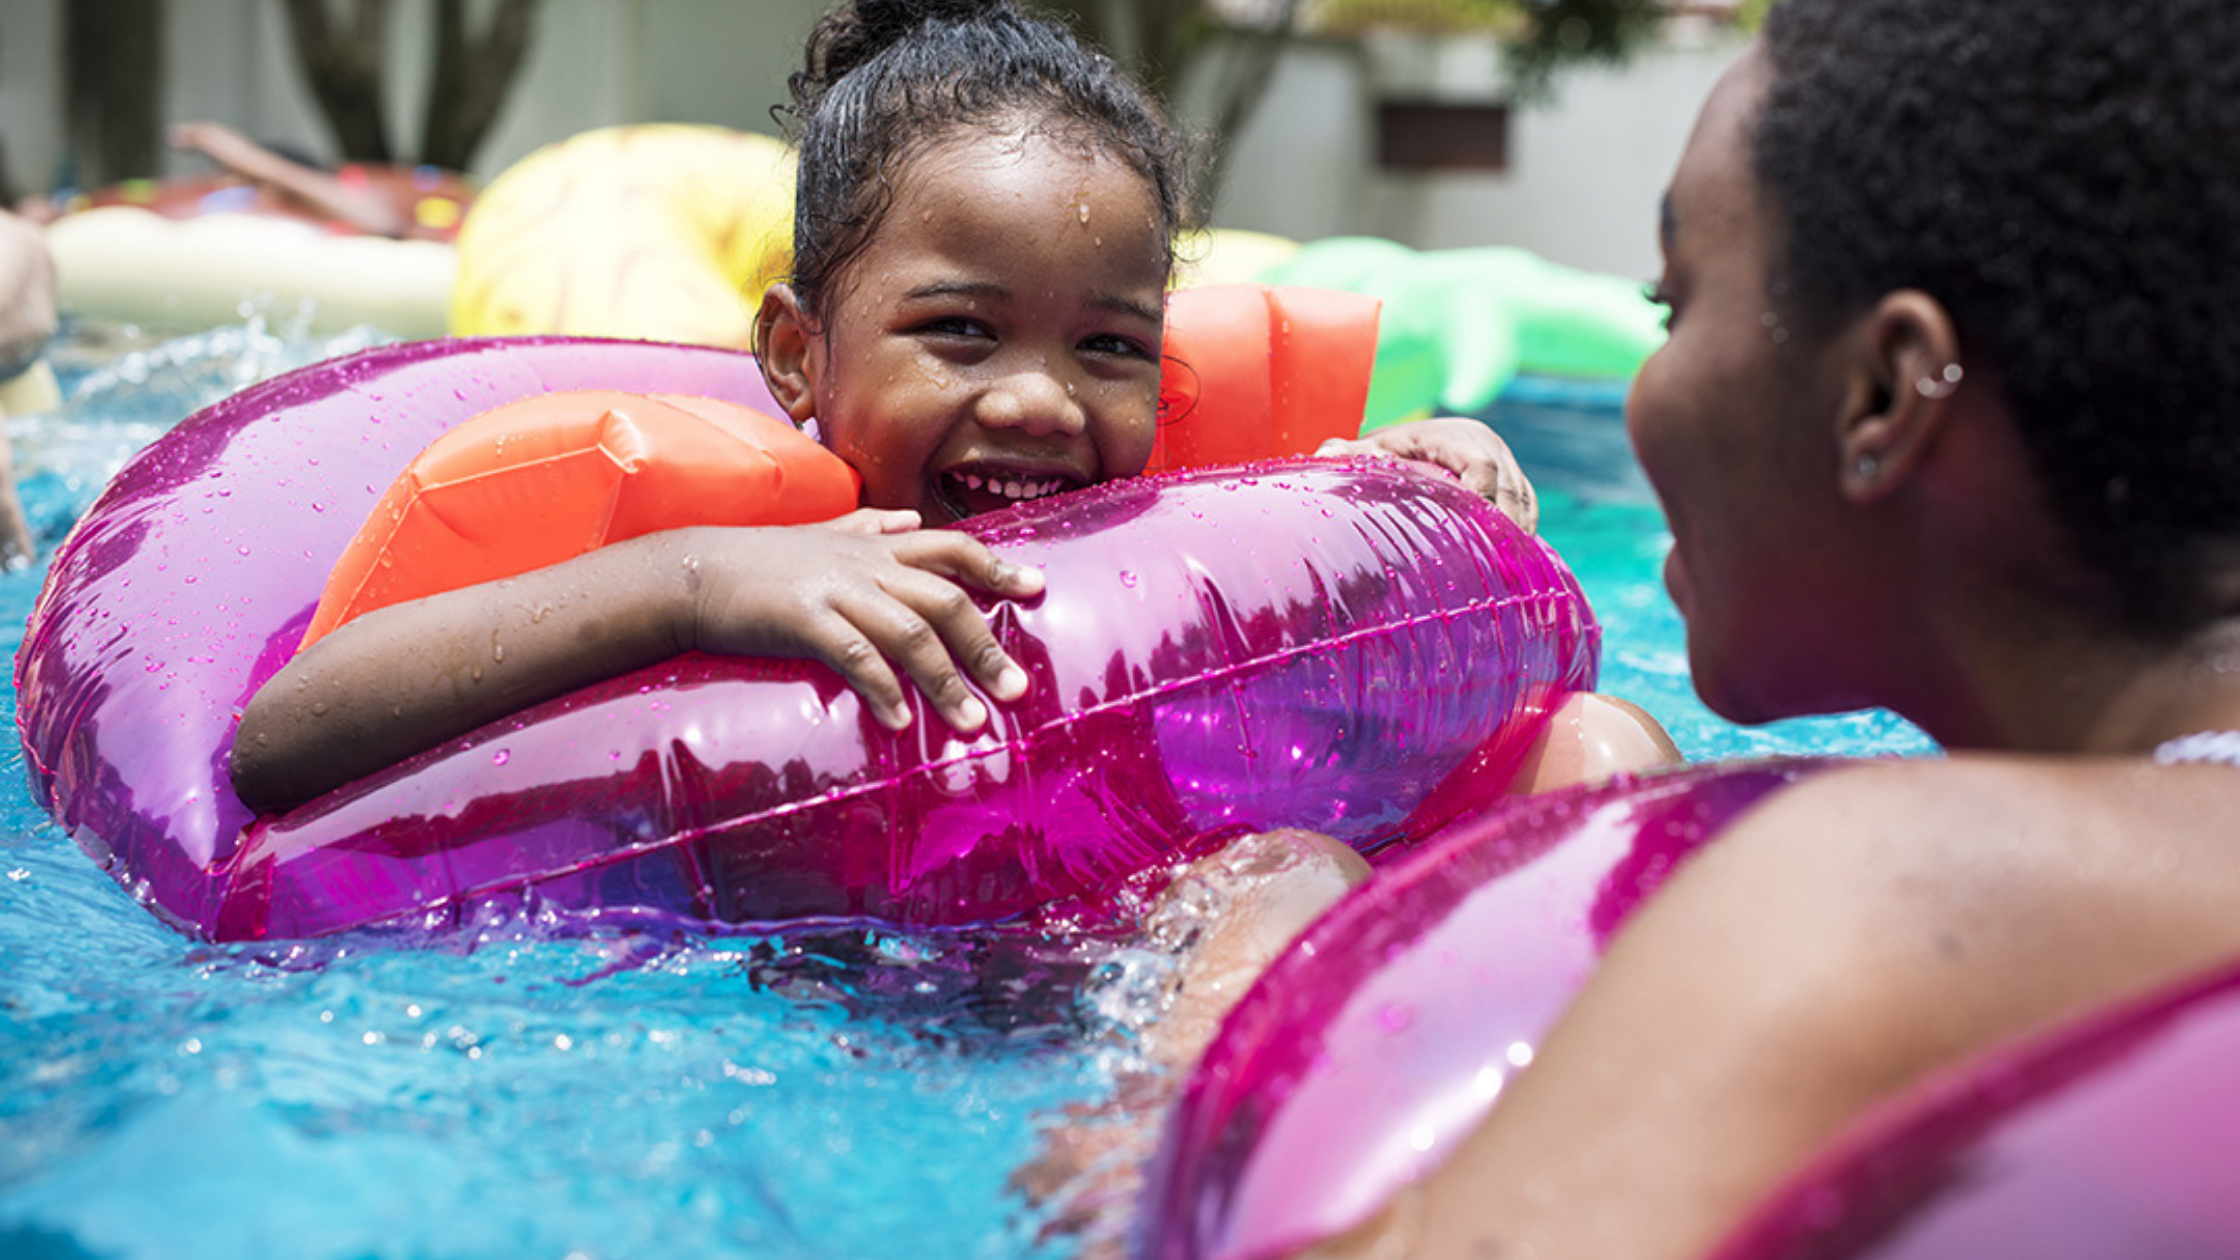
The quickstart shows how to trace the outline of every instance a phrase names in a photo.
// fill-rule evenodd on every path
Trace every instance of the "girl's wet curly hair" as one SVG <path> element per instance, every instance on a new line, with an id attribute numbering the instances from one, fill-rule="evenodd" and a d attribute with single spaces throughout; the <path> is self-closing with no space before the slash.
<path id="1" fill-rule="evenodd" d="M 996 128 L 1022 121 L 1119 157 L 1142 177 L 1152 192 L 1163 236 L 1170 242 L 1187 217 L 1189 189 L 1182 149 L 1156 105 L 1110 58 L 1082 48 L 1069 31 L 1054 22 L 1026 16 L 1006 0 L 857 0 L 826 14 L 809 34 L 803 68 L 789 78 L 793 107 L 782 109 L 800 149 L 792 283 L 809 309 L 822 313 L 833 277 L 863 249 L 892 200 L 894 178 L 906 158 L 964 128 Z"/>
<path id="2" fill-rule="evenodd" d="M 1755 170 L 1786 233 L 1768 282 L 1802 327 L 1829 327 L 1901 287 L 1928 291 L 1954 316 L 1974 372 L 2006 393 L 2048 496 L 2078 555 L 2107 578 L 2133 628 L 2179 634 L 2220 613 L 2209 576 L 2240 567 L 2240 159 L 2240 7 L 2227 0 L 1781 0 L 1764 30 L 1774 76 L 1753 136 Z"/>

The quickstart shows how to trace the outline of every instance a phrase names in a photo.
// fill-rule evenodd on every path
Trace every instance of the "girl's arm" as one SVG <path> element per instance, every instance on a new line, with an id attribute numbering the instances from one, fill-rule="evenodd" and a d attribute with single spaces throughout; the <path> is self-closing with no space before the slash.
<path id="1" fill-rule="evenodd" d="M 1040 592 L 1040 573 L 1003 562 L 976 540 L 948 531 L 916 531 L 916 513 L 861 511 L 830 525 L 771 529 L 695 528 L 666 531 L 602 548 L 548 568 L 379 610 L 345 624 L 302 653 L 251 697 L 237 733 L 230 770 L 243 803 L 262 813 L 282 811 L 478 726 L 580 687 L 689 651 L 821 659 L 841 673 L 890 729 L 908 724 L 899 664 L 952 727 L 971 732 L 988 716 L 963 674 L 999 700 L 1017 699 L 1028 678 L 1000 647 L 961 583 L 1016 599 Z"/>

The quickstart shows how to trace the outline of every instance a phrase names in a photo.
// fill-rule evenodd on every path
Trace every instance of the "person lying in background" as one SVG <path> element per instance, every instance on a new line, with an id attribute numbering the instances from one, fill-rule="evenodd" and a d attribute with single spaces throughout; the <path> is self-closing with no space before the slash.
<path id="1" fill-rule="evenodd" d="M 426 227 L 373 186 L 352 184 L 330 170 L 258 143 L 220 123 L 200 121 L 173 125 L 167 137 L 175 149 L 202 154 L 227 172 L 310 217 L 340 223 L 359 233 L 393 239 L 438 239 L 443 234 Z"/>
<path id="2" fill-rule="evenodd" d="M 52 405 L 52 379 L 45 374 L 41 357 L 57 326 L 55 270 L 40 226 L 22 216 L 0 209 L 0 423 L 12 412 Z M 27 565 L 36 551 L 14 482 L 12 452 L 4 428 L 0 428 L 0 563 L 11 569 Z"/>

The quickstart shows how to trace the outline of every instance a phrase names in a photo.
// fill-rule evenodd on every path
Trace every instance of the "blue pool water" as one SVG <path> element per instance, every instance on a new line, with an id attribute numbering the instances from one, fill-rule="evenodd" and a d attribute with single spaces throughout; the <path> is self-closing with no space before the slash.
<path id="1" fill-rule="evenodd" d="M 547 1257 L 1024 1257 L 1068 1255 L 1069 1244 L 1039 1240 L 1046 1214 L 1006 1188 L 1009 1171 L 1037 1150 L 1039 1126 L 1064 1107 L 1103 1100 L 1127 1054 L 1127 1022 L 1083 1003 L 1084 977 L 1118 958 L 1115 944 L 1085 935 L 1007 931 L 921 937 L 819 926 L 769 938 L 553 940 L 506 922 L 448 948 L 399 952 L 345 939 L 264 951 L 198 946 L 157 925 L 30 803 L 12 739 L 0 805 L 0 1257 L 195 1260 Z M 1605 686 L 1658 712 L 1693 758 L 1791 751 L 1924 752 L 1920 733 L 1880 713 L 1740 730 L 1703 711 L 1688 688 L 1679 622 L 1658 584 L 1663 525 L 1627 455 L 1612 396 L 1544 391 L 1496 416 L 1543 489 L 1543 530 L 1572 560 L 1606 625 Z M 73 399 L 60 413 L 14 423 L 27 504 L 48 548 L 126 455 L 192 408 L 268 374 L 372 342 L 371 333 L 316 342 L 251 324 L 123 353 L 64 350 Z M 0 576 L 0 617 L 11 656 L 42 576 L 38 569 Z"/>

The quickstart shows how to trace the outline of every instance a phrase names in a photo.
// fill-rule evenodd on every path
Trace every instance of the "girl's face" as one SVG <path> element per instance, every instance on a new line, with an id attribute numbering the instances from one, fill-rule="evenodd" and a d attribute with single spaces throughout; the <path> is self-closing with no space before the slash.
<path id="1" fill-rule="evenodd" d="M 799 320 L 800 402 L 779 394 L 797 418 L 816 417 L 824 443 L 861 473 L 865 506 L 918 509 L 929 526 L 1141 471 L 1151 451 L 1159 392 L 1166 249 L 1151 191 L 1136 173 L 1117 160 L 1022 127 L 1006 133 L 964 133 L 919 151 L 903 164 L 890 203 L 867 245 L 835 278 L 821 327 L 809 311 L 765 311 L 766 343 L 783 361 L 786 319 Z"/>
<path id="2" fill-rule="evenodd" d="M 1780 229 L 1752 169 L 1748 136 L 1771 74 L 1762 52 L 1754 51 L 1727 75 L 1705 107 L 1666 195 L 1662 238 L 1665 266 L 1658 287 L 1672 308 L 1671 338 L 1641 369 L 1628 403 L 1628 425 L 1637 453 L 1665 509 L 1674 542 L 1665 567 L 1666 583 L 1686 622 L 1691 670 L 1699 693 L 1713 710 L 1740 722 L 1865 704 L 1854 666 L 1875 658 L 1872 609 L 1860 596 L 1872 560 L 1841 510 L 1836 418 L 1843 407 L 1842 374 L 1832 368 L 1837 338 L 1809 346 L 1790 329 L 1769 286 Z"/>

